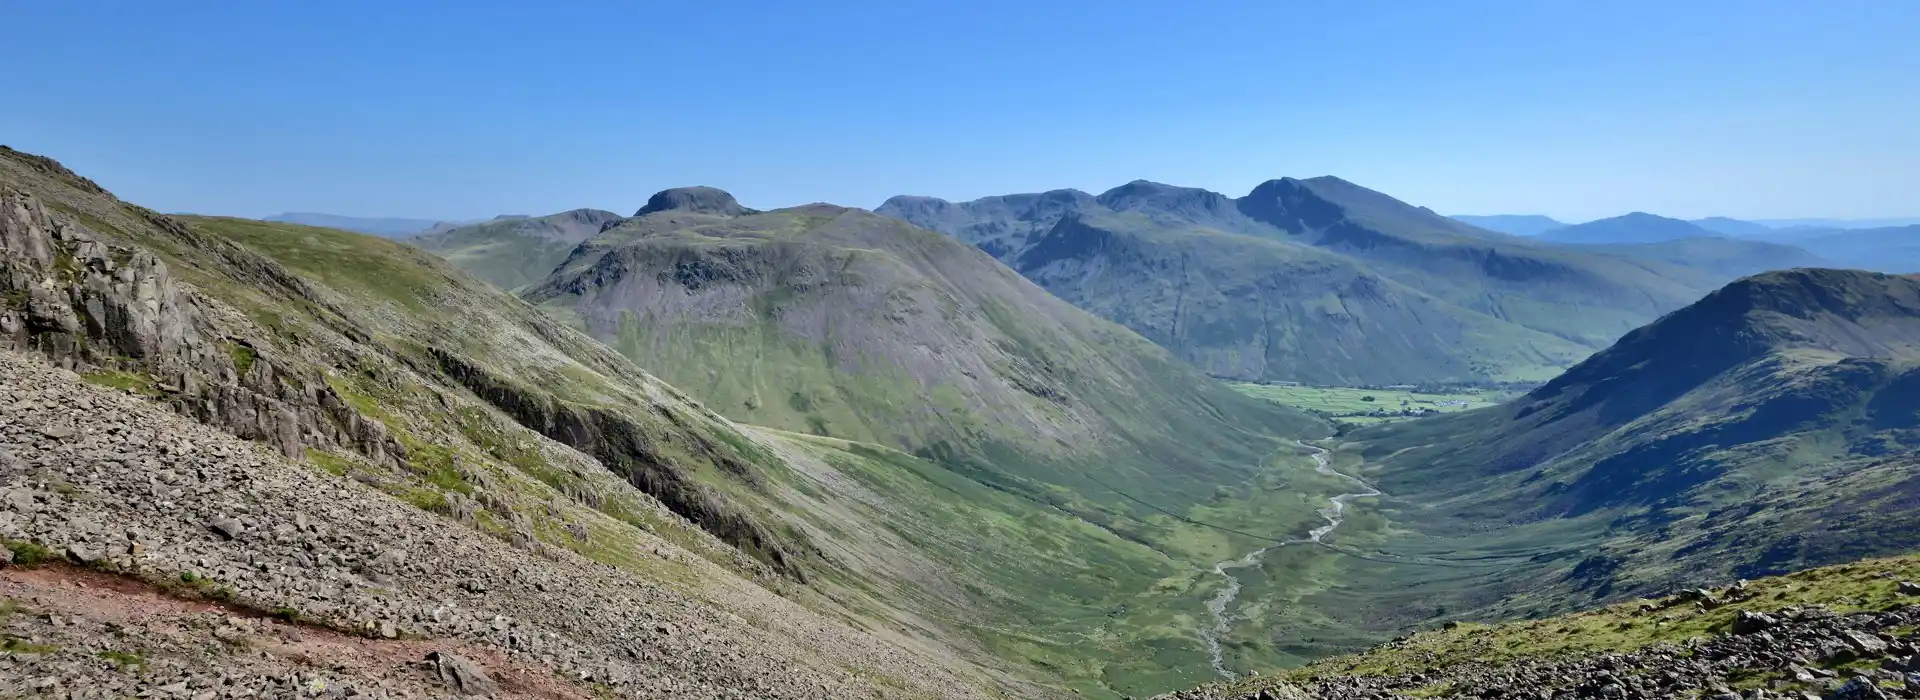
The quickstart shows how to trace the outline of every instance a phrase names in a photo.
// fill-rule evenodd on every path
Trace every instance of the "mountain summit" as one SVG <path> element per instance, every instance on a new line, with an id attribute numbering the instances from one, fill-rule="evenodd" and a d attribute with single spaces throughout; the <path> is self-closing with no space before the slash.
<path id="1" fill-rule="evenodd" d="M 725 216 L 738 216 L 756 213 L 741 206 L 730 193 L 713 187 L 695 186 L 667 189 L 652 195 L 644 206 L 635 212 L 635 217 L 666 211 L 678 211 Z"/>

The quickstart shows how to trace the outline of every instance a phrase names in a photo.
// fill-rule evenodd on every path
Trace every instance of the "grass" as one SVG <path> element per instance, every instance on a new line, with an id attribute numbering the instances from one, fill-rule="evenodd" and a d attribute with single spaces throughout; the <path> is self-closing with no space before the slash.
<path id="1" fill-rule="evenodd" d="M 96 656 L 113 664 L 117 670 L 124 671 L 131 669 L 144 670 L 148 664 L 147 660 L 142 656 L 136 653 L 114 650 L 106 650 L 97 652 Z"/>
<path id="2" fill-rule="evenodd" d="M 13 556 L 12 565 L 28 568 L 38 566 L 49 562 L 56 561 L 58 557 L 49 549 L 37 543 L 28 541 L 10 540 L 0 540 Z"/>
<path id="3" fill-rule="evenodd" d="M 258 357 L 257 351 L 250 346 L 230 341 L 227 345 L 227 350 L 235 365 L 236 373 L 241 376 L 245 376 L 254 364 Z"/>
<path id="4" fill-rule="evenodd" d="M 0 637 L 0 652 L 20 654 L 44 654 L 58 652 L 62 647 L 52 645 L 36 644 L 15 636 L 6 635 Z"/>
<path id="5" fill-rule="evenodd" d="M 1227 382 L 1233 389 L 1247 395 L 1290 406 L 1349 424 L 1365 424 L 1406 420 L 1421 414 L 1452 413 L 1495 405 L 1518 394 L 1509 390 L 1454 388 L 1435 391 L 1404 389 L 1375 389 L 1352 387 L 1325 387 L 1294 384 L 1261 384 L 1246 382 Z"/>
<path id="6" fill-rule="evenodd" d="M 82 379 L 93 384 L 116 389 L 138 395 L 153 397 L 162 395 L 154 379 L 146 373 L 117 370 L 100 370 L 83 374 Z"/>

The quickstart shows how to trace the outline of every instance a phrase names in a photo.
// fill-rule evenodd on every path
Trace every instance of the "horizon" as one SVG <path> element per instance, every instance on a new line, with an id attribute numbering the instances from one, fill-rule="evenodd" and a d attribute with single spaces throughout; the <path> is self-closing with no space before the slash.
<path id="1" fill-rule="evenodd" d="M 37 68 L 16 77 L 11 94 L 36 109 L 0 113 L 0 140 L 88 173 L 120 195 L 167 210 L 258 217 L 291 212 L 454 221 L 591 207 L 630 212 L 656 190 L 699 182 L 727 189 L 753 207 L 776 208 L 820 201 L 869 209 L 900 193 L 956 200 L 1067 188 L 1096 192 L 1139 178 L 1240 196 L 1268 178 L 1329 174 L 1442 213 L 1541 214 L 1571 224 L 1641 211 L 1682 219 L 1896 219 L 1916 217 L 1907 189 L 1920 178 L 1920 100 L 1898 78 L 1920 72 L 1920 50 L 1906 40 L 1920 23 L 1920 5 L 1887 1 L 1655 4 L 1549 7 L 1482 1 L 1433 8 L 1312 2 L 1169 9 L 1145 4 L 992 3 L 955 10 L 879 3 L 797 9 L 768 3 L 636 9 L 563 1 L 530 13 L 506 2 L 263 6 L 231 0 L 177 8 L 130 2 L 32 4 L 14 11 L 21 24 L 40 28 L 0 47 L 0 59 Z M 649 32 L 657 26 L 724 28 L 707 32 Z"/>

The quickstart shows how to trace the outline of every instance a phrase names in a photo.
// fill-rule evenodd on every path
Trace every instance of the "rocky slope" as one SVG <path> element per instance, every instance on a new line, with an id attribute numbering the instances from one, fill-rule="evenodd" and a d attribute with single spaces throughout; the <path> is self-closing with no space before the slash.
<path id="1" fill-rule="evenodd" d="M 86 384 L 72 372 L 8 350 L 0 361 L 0 530 L 12 568 L 0 569 L 0 592 L 5 594 L 7 659 L 0 661 L 0 685 L 42 693 L 173 692 L 182 697 L 237 697 L 246 692 L 442 697 L 485 676 L 508 696 L 577 697 L 608 691 L 628 697 L 856 697 L 969 696 L 972 691 L 937 664 L 768 595 L 663 539 L 640 534 L 636 553 L 698 585 L 673 584 L 556 549 L 522 549 L 417 508 L 349 475 L 333 475 L 172 413 L 138 396 Z M 136 583 L 193 602 L 190 606 L 142 592 Z M 65 567 L 81 567 L 111 576 L 84 576 Z M 43 573 L 19 570 L 31 564 L 55 566 Z M 439 672 L 450 663 L 469 679 Z"/>
<path id="2" fill-rule="evenodd" d="M 988 198 L 959 204 L 923 197 L 894 197 L 876 211 L 944 232 L 987 251 L 1068 301 L 1123 323 L 1217 376 L 1331 383 L 1447 383 L 1546 378 L 1641 323 L 1685 304 L 1727 280 L 1664 262 L 1558 249 L 1468 225 L 1347 182 L 1330 178 L 1270 180 L 1238 200 L 1209 191 L 1138 181 L 1096 196 L 1069 190 Z M 1313 342 L 1318 338 L 1345 338 L 1334 353 Z"/>
<path id="3" fill-rule="evenodd" d="M 578 209 L 542 217 L 518 217 L 475 224 L 434 232 L 412 238 L 408 242 L 437 254 L 501 289 L 513 290 L 542 279 L 567 256 L 575 246 L 624 218 L 612 212 L 590 209 Z"/>

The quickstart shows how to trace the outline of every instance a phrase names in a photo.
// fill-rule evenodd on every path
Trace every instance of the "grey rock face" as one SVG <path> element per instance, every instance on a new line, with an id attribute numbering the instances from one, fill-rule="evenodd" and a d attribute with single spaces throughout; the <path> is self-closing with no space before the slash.
<path id="1" fill-rule="evenodd" d="M 29 194 L 10 190 L 0 193 L 0 347 L 37 351 L 73 371 L 117 370 L 151 377 L 155 391 L 179 412 L 246 438 L 271 444 L 288 456 L 299 457 L 307 444 L 327 448 L 346 447 L 381 464 L 405 453 L 385 431 L 360 419 L 319 377 L 292 374 L 246 342 L 223 338 L 211 320 L 215 315 L 189 286 L 175 279 L 166 264 L 150 251 L 114 243 L 51 211 Z M 261 260 L 234 257 L 235 265 L 255 265 L 246 274 L 298 292 L 306 287 L 287 273 Z M 160 216 L 155 224 L 173 227 L 191 237 L 178 222 Z M 62 437 L 72 428 L 57 425 L 47 428 Z M 249 366 L 240 366 L 243 347 Z"/>

